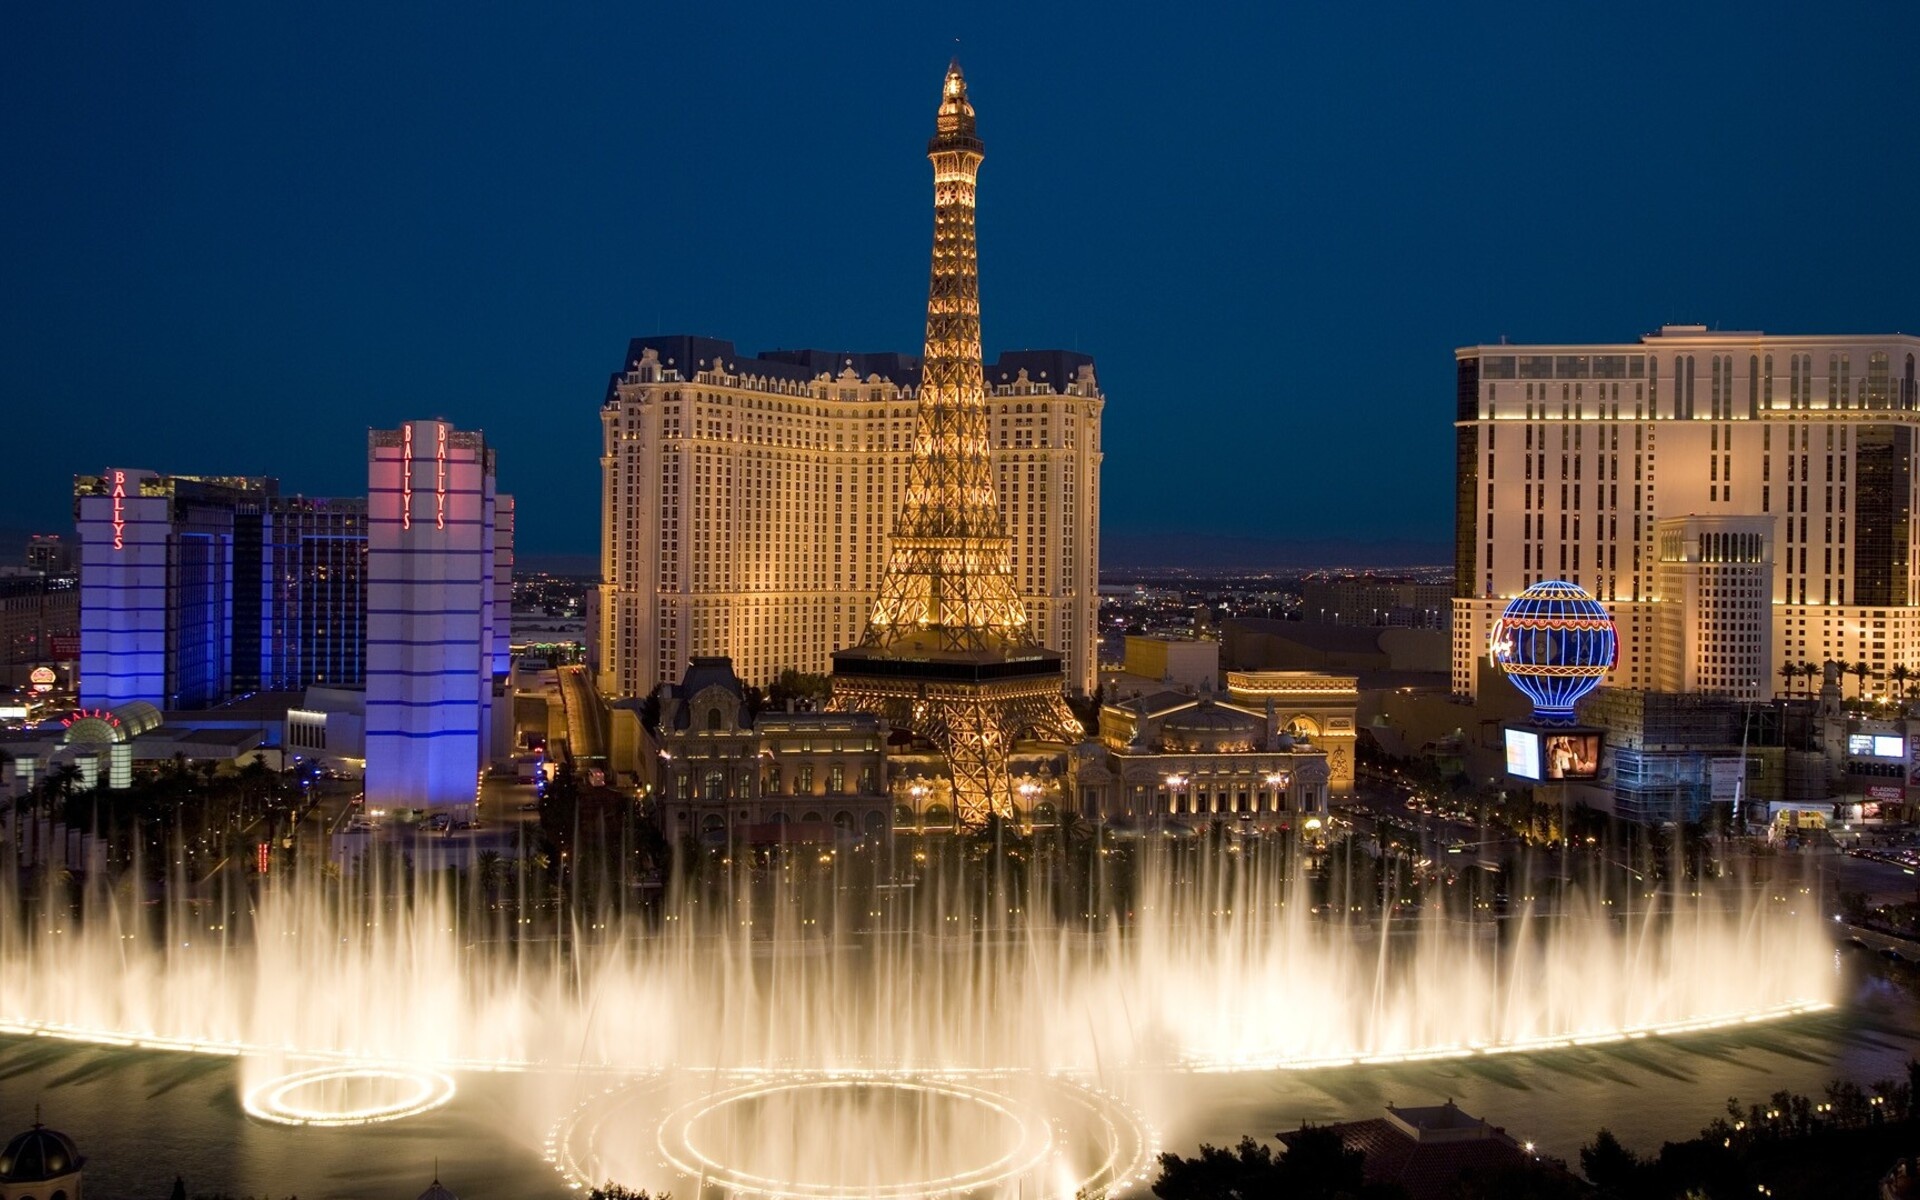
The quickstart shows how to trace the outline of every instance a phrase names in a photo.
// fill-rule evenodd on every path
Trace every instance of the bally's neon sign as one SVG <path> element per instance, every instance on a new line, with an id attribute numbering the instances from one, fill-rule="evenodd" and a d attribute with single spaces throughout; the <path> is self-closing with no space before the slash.
<path id="1" fill-rule="evenodd" d="M 62 729 L 71 729 L 76 723 L 86 720 L 99 720 L 114 729 L 122 728 L 121 720 L 111 711 L 101 708 L 76 710 L 59 721 Z"/>
<path id="2" fill-rule="evenodd" d="M 435 493 L 436 501 L 436 529 L 446 529 L 447 510 L 448 432 L 446 425 L 437 425 Z M 402 491 L 403 499 L 402 530 L 411 530 L 412 486 L 412 465 L 414 458 L 413 425 L 403 426 L 403 468 Z"/>
<path id="3" fill-rule="evenodd" d="M 412 469 L 413 449 L 413 431 L 412 424 L 403 426 L 403 470 L 402 493 L 403 497 L 402 524 L 403 530 L 411 530 Z"/>
<path id="4" fill-rule="evenodd" d="M 111 473 L 113 477 L 112 498 L 112 514 L 113 548 L 117 551 L 124 550 L 125 508 L 125 470 L 116 470 Z"/>

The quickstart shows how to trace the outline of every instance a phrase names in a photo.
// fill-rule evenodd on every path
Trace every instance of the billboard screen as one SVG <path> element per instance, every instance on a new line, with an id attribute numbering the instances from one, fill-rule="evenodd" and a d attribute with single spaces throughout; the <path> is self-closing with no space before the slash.
<path id="1" fill-rule="evenodd" d="M 1542 735 L 1541 764 L 1546 780 L 1590 780 L 1598 778 L 1601 740 L 1600 733 L 1591 731 L 1546 733 Z"/>
<path id="2" fill-rule="evenodd" d="M 1889 758 L 1905 758 L 1905 739 L 1899 735 L 1883 734 L 1854 733 L 1847 736 L 1847 751 L 1850 755 Z"/>
<path id="3" fill-rule="evenodd" d="M 1716 758 L 1709 762 L 1710 800 L 1717 803 L 1734 803 L 1740 800 L 1741 785 L 1745 775 L 1744 761 L 1739 758 Z"/>
<path id="4" fill-rule="evenodd" d="M 1521 778 L 1537 780 L 1541 778 L 1540 734 L 1527 730 L 1508 728 L 1504 730 L 1506 767 L 1508 774 Z"/>

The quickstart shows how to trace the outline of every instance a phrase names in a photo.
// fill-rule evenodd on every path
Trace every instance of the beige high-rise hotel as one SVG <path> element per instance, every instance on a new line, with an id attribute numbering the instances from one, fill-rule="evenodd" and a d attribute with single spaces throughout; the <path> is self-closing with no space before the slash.
<path id="1" fill-rule="evenodd" d="M 922 364 L 918 356 L 797 350 L 742 354 L 729 341 L 689 336 L 635 338 L 604 399 L 602 584 L 589 625 L 590 655 L 603 694 L 642 696 L 660 682 L 676 680 L 695 656 L 729 656 L 743 681 L 764 686 L 785 668 L 826 674 L 832 650 L 858 643 L 873 607 L 906 478 Z M 1100 421 L 1104 404 L 1091 357 L 1065 350 L 1007 351 L 985 369 L 998 506 L 1011 539 L 1014 574 L 1035 640 L 1062 653 L 1068 688 L 1091 693 L 1096 686 Z"/>
<path id="2" fill-rule="evenodd" d="M 1780 668 L 1835 660 L 1868 665 L 1867 693 L 1885 688 L 1896 667 L 1920 668 L 1920 531 L 1915 522 L 1919 410 L 1915 365 L 1920 338 L 1904 335 L 1782 336 L 1668 325 L 1636 342 L 1608 345 L 1479 345 L 1456 350 L 1456 561 L 1452 669 L 1454 692 L 1473 697 L 1490 627 L 1508 599 L 1532 583 L 1559 578 L 1584 586 L 1610 609 L 1618 627 L 1621 653 L 1608 685 L 1762 698 L 1799 687 Z"/>

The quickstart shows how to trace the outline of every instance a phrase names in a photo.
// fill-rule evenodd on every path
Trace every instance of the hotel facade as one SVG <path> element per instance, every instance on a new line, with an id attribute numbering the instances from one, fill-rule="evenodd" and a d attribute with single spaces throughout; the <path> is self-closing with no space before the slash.
<path id="1" fill-rule="evenodd" d="M 359 686 L 364 682 L 366 627 L 366 502 L 281 495 L 272 478 L 174 476 L 135 468 L 115 468 L 75 478 L 76 533 L 81 566 L 79 699 L 84 708 L 106 708 L 139 700 L 164 709 L 203 709 L 252 692 L 314 685 Z"/>
<path id="2" fill-rule="evenodd" d="M 366 798 L 374 806 L 471 804 L 495 739 L 496 686 L 507 659 L 511 596 L 512 498 L 496 493 L 495 454 L 479 432 L 458 430 L 442 420 L 419 420 L 369 434 L 367 636 L 365 711 Z"/>
<path id="3" fill-rule="evenodd" d="M 1790 690 L 1780 668 L 1836 661 L 1867 664 L 1870 692 L 1885 687 L 1896 667 L 1920 668 L 1920 555 L 1916 555 L 1916 424 L 1920 424 L 1916 369 L 1920 338 L 1905 335 L 1783 336 L 1669 325 L 1637 342 L 1605 345 L 1482 345 L 1457 349 L 1455 586 L 1451 677 L 1456 695 L 1476 697 L 1489 630 L 1507 601 L 1532 583 L 1561 578 L 1586 588 L 1609 608 L 1619 628 L 1620 656 L 1605 685 L 1762 698 Z"/>
<path id="4" fill-rule="evenodd" d="M 602 584 L 589 625 L 589 653 L 600 691 L 608 696 L 638 696 L 679 678 L 695 657 L 728 657 L 745 682 L 764 686 L 786 668 L 825 674 L 832 651 L 858 643 L 879 590 L 891 529 L 903 502 L 922 364 L 918 356 L 798 350 L 745 355 L 723 339 L 672 336 L 634 339 L 623 371 L 612 376 L 603 405 Z M 996 488 L 1018 590 L 1036 641 L 1062 653 L 1068 688 L 1091 694 L 1096 689 L 1101 394 L 1090 356 L 1064 351 L 1017 351 L 986 364 L 986 395 Z"/>

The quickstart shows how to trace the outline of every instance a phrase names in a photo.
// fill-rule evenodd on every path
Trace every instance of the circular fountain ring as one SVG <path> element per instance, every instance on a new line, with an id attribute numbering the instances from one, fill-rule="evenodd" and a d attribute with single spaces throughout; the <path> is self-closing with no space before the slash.
<path id="1" fill-rule="evenodd" d="M 548 1157 L 569 1183 L 586 1187 L 636 1169 L 607 1158 L 651 1124 L 661 1172 L 682 1182 L 699 1180 L 733 1195 L 802 1200 L 857 1195 L 866 1200 L 1018 1194 L 1059 1200 L 1114 1190 L 1142 1178 L 1156 1151 L 1155 1138 L 1133 1110 L 1109 1095 L 1066 1079 L 1027 1073 L 940 1074 L 787 1072 L 734 1074 L 690 1100 L 675 1095 L 673 1074 L 612 1086 L 578 1106 L 548 1138 Z M 861 1173 L 876 1147 L 901 1131 L 875 1112 L 905 1107 L 912 1127 L 949 1130 L 970 1125 L 973 1137 L 950 1137 L 918 1161 L 883 1179 Z M 836 1144 L 855 1148 L 850 1161 L 785 1162 L 760 1130 L 796 1127 L 788 1152 Z M 633 1186 L 668 1187 L 665 1178 L 623 1180 Z M 728 1131 L 744 1127 L 750 1133 L 730 1147 Z"/>
<path id="2" fill-rule="evenodd" d="M 340 1065 L 314 1069 L 271 1079 L 250 1089 L 243 1098 L 243 1107 L 250 1116 L 263 1121 L 294 1126 L 353 1126 L 392 1121 L 421 1114 L 446 1104 L 454 1096 L 455 1084 L 448 1075 L 422 1068 L 380 1065 Z"/>
<path id="3" fill-rule="evenodd" d="M 992 1092 L 951 1082 L 908 1079 L 801 1079 L 744 1084 L 726 1092 L 685 1105 L 664 1118 L 657 1133 L 661 1153 L 681 1174 L 706 1179 L 730 1192 L 785 1196 L 835 1196 L 849 1187 L 845 1180 L 798 1178 L 763 1173 L 749 1148 L 747 1163 L 713 1146 L 724 1143 L 724 1126 L 740 1117 L 740 1110 L 797 1101 L 831 1106 L 835 1091 L 864 1099 L 887 1095 L 907 1098 L 947 1119 L 928 1122 L 937 1126 L 949 1125 L 971 1108 L 995 1128 L 974 1147 L 986 1160 L 960 1163 L 927 1178 L 892 1180 L 862 1189 L 861 1194 L 879 1200 L 904 1200 L 909 1197 L 946 1195 L 989 1187 L 1037 1167 L 1053 1148 L 1051 1124 Z"/>

